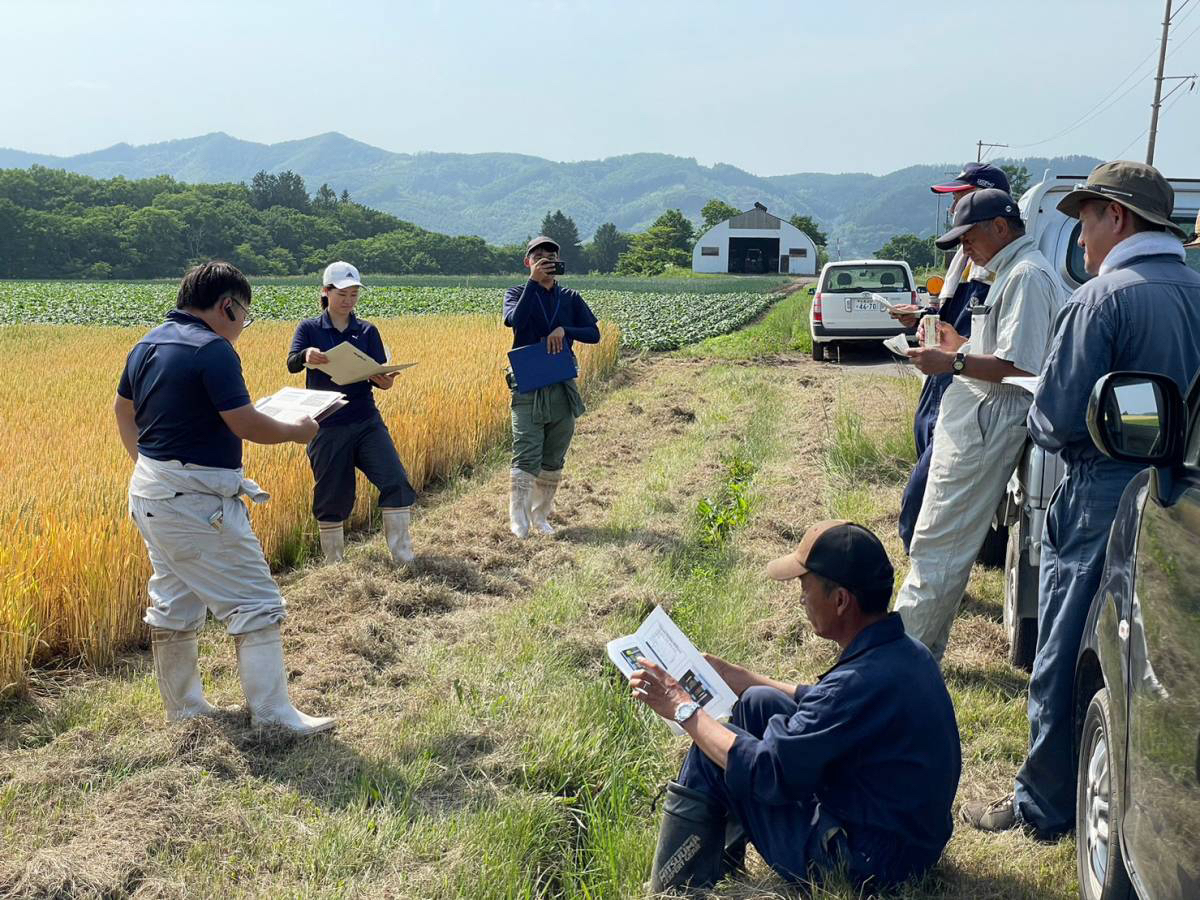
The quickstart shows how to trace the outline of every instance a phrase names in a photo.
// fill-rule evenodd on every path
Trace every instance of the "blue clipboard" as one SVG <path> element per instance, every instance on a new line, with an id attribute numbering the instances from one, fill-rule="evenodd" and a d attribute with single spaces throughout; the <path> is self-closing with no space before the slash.
<path id="1" fill-rule="evenodd" d="M 557 354 L 548 353 L 545 339 L 537 343 L 513 349 L 508 352 L 509 362 L 517 383 L 517 392 L 525 393 L 575 378 L 578 374 L 576 361 L 572 352 L 565 348 Z"/>

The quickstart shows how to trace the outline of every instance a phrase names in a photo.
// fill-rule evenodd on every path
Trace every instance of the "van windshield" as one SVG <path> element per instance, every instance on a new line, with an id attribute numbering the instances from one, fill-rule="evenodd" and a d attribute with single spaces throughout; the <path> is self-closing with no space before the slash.
<path id="1" fill-rule="evenodd" d="M 826 274 L 825 282 L 821 289 L 822 293 L 855 293 L 869 291 L 882 293 L 911 291 L 906 272 L 903 267 L 894 265 L 870 265 L 868 266 L 830 268 Z"/>

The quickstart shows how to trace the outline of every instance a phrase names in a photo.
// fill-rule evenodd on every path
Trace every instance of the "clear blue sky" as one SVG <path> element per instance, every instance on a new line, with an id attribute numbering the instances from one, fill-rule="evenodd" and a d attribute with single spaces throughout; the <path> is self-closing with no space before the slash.
<path id="1" fill-rule="evenodd" d="M 220 0 L 0 0 L 6 38 L 5 88 L 0 94 L 0 145 L 65 156 L 124 142 L 143 144 L 219 131 L 268 144 L 333 130 L 392 151 L 519 152 L 561 160 L 592 159 L 640 151 L 658 151 L 736 165 L 759 175 L 807 171 L 891 171 L 910 164 L 973 159 L 977 139 L 1014 145 L 995 154 L 1143 158 L 1164 0 L 1011 0 L 977 4 L 928 0 L 796 0 L 777 2 L 515 0 L 505 3 L 470 0 L 231 2 Z M 1185 94 L 1163 115 L 1156 160 L 1170 175 L 1200 177 L 1200 88 Z M 1188 0 L 1179 13 L 1166 74 L 1200 73 L 1200 0 Z M 1119 87 L 1111 106 L 1068 134 L 1054 137 Z"/>

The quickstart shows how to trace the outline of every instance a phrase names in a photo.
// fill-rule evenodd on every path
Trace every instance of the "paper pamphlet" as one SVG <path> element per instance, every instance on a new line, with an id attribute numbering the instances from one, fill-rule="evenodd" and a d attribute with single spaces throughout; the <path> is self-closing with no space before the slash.
<path id="1" fill-rule="evenodd" d="M 365 380 L 373 375 L 395 373 L 415 365 L 415 363 L 393 365 L 387 364 L 381 365 L 374 359 L 348 342 L 342 342 L 324 353 L 330 362 L 309 367 L 325 372 L 337 385 L 345 385 Z"/>
<path id="2" fill-rule="evenodd" d="M 910 348 L 905 334 L 897 334 L 883 341 L 883 346 L 896 355 L 907 359 Z"/>
<path id="3" fill-rule="evenodd" d="M 875 292 L 870 292 L 870 296 L 872 300 L 880 304 L 885 310 L 889 310 L 897 306 L 902 306 L 907 304 L 898 303 L 894 303 L 883 295 Z"/>
<path id="4" fill-rule="evenodd" d="M 723 720 L 730 716 L 737 697 L 716 671 L 661 607 L 656 606 L 642 623 L 634 634 L 612 640 L 606 646 L 608 656 L 627 679 L 639 668 L 636 660 L 641 657 L 651 660 L 671 674 L 700 706 L 713 718 Z M 667 726 L 679 736 L 685 733 L 674 721 L 666 721 Z"/>
<path id="5" fill-rule="evenodd" d="M 347 405 L 347 400 L 344 394 L 338 392 L 316 391 L 292 387 L 285 387 L 274 394 L 259 400 L 254 404 L 257 410 L 279 421 L 289 424 L 295 424 L 305 417 L 310 417 L 317 420 Z"/>
<path id="6" fill-rule="evenodd" d="M 1032 394 L 1035 392 L 1038 380 L 1038 376 L 1009 376 L 1002 379 L 1003 383 L 1017 386 Z"/>

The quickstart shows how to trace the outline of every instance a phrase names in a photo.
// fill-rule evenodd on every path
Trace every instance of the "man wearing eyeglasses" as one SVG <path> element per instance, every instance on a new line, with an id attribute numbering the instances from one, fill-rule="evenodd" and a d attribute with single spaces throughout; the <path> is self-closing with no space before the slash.
<path id="1" fill-rule="evenodd" d="M 229 263 L 214 261 L 192 268 L 181 281 L 175 309 L 133 347 L 120 378 L 114 408 L 121 440 L 135 465 L 129 488 L 129 510 L 146 544 L 153 571 L 148 585 L 149 603 L 144 619 L 151 629 L 155 672 L 169 722 L 216 712 L 205 699 L 198 667 L 198 634 L 209 610 L 224 624 L 235 642 L 239 674 L 254 725 L 278 725 L 302 734 L 330 729 L 335 720 L 308 716 L 291 706 L 283 661 L 280 624 L 285 617 L 284 602 L 254 535 L 242 495 L 263 503 L 269 496 L 242 471 L 242 441 L 307 444 L 319 428 L 311 418 L 287 425 L 257 411 L 251 402 L 234 345 L 250 320 L 251 288 L 244 275 Z"/>

